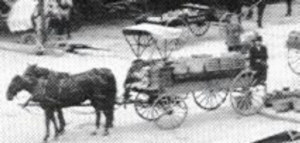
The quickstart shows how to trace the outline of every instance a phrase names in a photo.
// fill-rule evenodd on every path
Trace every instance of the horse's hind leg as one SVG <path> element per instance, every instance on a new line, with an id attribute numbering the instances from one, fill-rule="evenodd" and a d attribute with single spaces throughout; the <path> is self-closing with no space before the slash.
<path id="1" fill-rule="evenodd" d="M 44 137 L 44 141 L 47 141 L 50 135 L 50 126 L 49 128 L 50 124 L 50 120 L 54 123 L 55 131 L 57 134 L 57 130 L 58 130 L 56 122 L 54 118 L 54 110 L 49 109 L 45 109 L 45 121 L 46 129 L 46 133 Z"/>
<path id="2" fill-rule="evenodd" d="M 96 125 L 95 123 L 96 127 L 96 129 L 93 133 L 92 131 L 92 135 L 96 135 L 98 130 L 100 127 L 100 125 L 101 113 L 99 109 L 95 108 L 96 112 Z"/>
<path id="3" fill-rule="evenodd" d="M 61 134 L 66 130 L 64 129 L 66 124 L 65 121 L 63 114 L 62 109 L 57 109 L 59 122 L 60 123 L 60 127 L 58 131 L 59 134 Z"/>
<path id="4" fill-rule="evenodd" d="M 52 122 L 54 126 L 55 132 L 55 137 L 56 139 L 59 135 L 59 131 L 58 127 L 54 114 L 54 110 L 50 110 L 49 115 L 50 119 Z"/>
<path id="5" fill-rule="evenodd" d="M 112 128 L 113 126 L 114 114 L 114 110 L 112 109 L 108 109 L 110 110 L 105 110 L 104 112 L 106 119 L 105 130 L 103 134 L 103 136 L 105 136 L 109 134 L 109 128 Z"/>

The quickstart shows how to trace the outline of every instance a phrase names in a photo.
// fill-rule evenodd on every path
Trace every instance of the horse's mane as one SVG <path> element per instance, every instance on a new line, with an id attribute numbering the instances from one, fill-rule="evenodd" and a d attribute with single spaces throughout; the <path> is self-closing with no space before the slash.
<path id="1" fill-rule="evenodd" d="M 28 76 L 32 76 L 38 78 L 43 78 L 48 79 L 50 74 L 55 74 L 58 78 L 62 78 L 69 77 L 70 75 L 69 73 L 63 72 L 59 72 L 52 70 L 51 70 L 47 68 L 40 67 L 36 65 L 29 65 L 26 70 L 25 69 L 24 75 Z"/>

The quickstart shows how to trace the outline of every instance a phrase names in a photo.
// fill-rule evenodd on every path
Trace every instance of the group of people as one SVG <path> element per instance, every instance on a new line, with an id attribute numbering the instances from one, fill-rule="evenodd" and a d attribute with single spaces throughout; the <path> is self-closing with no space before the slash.
<path id="1" fill-rule="evenodd" d="M 267 64 L 268 54 L 266 46 L 261 42 L 263 42 L 263 38 L 259 33 L 255 31 L 251 31 L 245 34 L 246 35 L 244 41 L 241 40 L 241 35 L 245 33 L 245 32 L 238 19 L 238 16 L 233 14 L 228 14 L 224 21 L 225 23 L 224 27 L 225 39 L 225 44 L 227 45 L 229 53 L 230 52 L 239 52 L 242 54 L 246 54 L 249 59 L 249 64 L 250 68 L 256 72 L 255 76 L 256 80 L 257 83 L 261 84 L 265 84 L 265 83 L 267 76 L 267 70 L 268 66 Z"/>
<path id="2" fill-rule="evenodd" d="M 65 35 L 65 33 L 69 39 L 71 37 L 70 32 L 71 28 L 70 23 L 70 19 L 71 13 L 73 6 L 73 0 L 44 0 L 43 7 L 39 0 L 18 0 L 14 2 L 9 3 L 3 0 L 0 0 L 0 14 L 6 12 L 8 16 L 6 22 L 10 31 L 13 32 L 24 32 L 33 30 L 37 32 L 41 31 L 43 25 L 46 30 L 47 35 L 51 32 L 57 35 Z M 43 23 L 43 18 L 45 18 L 45 23 Z"/>

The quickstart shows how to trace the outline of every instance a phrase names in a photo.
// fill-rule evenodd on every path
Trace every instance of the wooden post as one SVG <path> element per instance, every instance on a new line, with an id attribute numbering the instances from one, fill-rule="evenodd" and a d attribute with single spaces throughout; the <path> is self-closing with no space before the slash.
<path id="1" fill-rule="evenodd" d="M 45 7 L 45 0 L 39 0 L 38 7 L 38 12 L 41 18 L 39 23 L 40 25 L 40 29 L 38 29 L 37 33 L 38 39 L 41 45 L 42 45 L 39 50 L 41 50 L 36 54 L 41 55 L 45 53 L 42 51 L 46 50 L 44 49 L 46 41 L 47 41 L 46 28 L 45 24 L 46 24 Z"/>

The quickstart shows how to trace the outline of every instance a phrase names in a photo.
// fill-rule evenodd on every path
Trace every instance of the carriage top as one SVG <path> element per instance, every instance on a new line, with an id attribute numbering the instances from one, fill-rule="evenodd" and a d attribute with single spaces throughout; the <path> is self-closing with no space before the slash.
<path id="1" fill-rule="evenodd" d="M 155 24 L 152 24 L 144 23 L 142 24 L 136 25 L 127 27 L 123 29 L 123 34 L 126 35 L 148 35 L 146 34 L 150 35 L 157 40 L 163 39 L 161 40 L 169 40 L 176 39 L 180 38 L 180 36 L 182 32 L 182 30 L 177 28 L 168 27 Z"/>
<path id="2" fill-rule="evenodd" d="M 181 7 L 186 8 L 196 9 L 201 10 L 208 10 L 211 8 L 209 6 L 197 4 L 188 3 L 186 4 L 181 5 Z"/>

